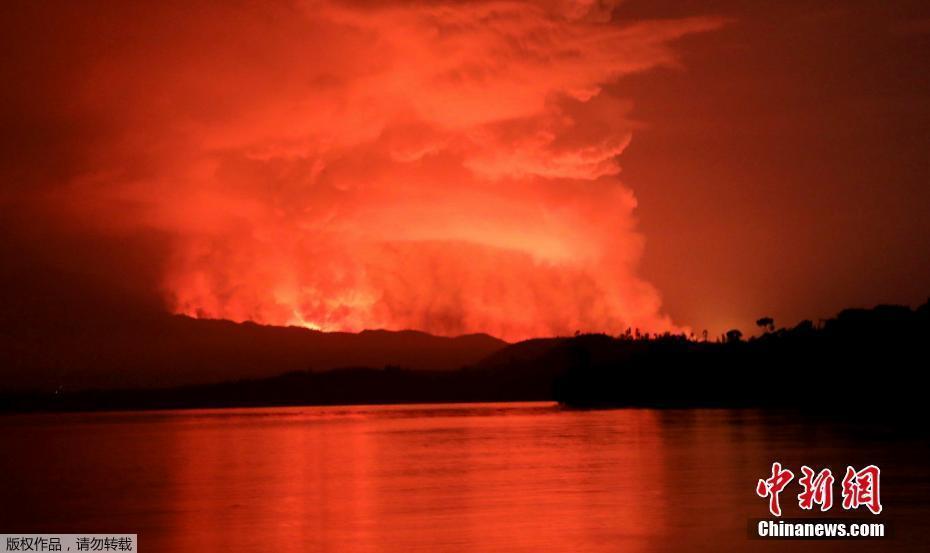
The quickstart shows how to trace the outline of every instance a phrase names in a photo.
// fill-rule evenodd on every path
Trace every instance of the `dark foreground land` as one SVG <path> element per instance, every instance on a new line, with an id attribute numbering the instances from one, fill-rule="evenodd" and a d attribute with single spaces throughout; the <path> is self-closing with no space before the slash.
<path id="1" fill-rule="evenodd" d="M 790 329 L 770 327 L 761 337 L 744 340 L 735 332 L 715 341 L 693 340 L 679 335 L 639 336 L 630 332 L 617 337 L 594 334 L 563 338 L 529 340 L 500 348 L 477 362 L 460 369 L 442 371 L 395 366 L 296 371 L 269 378 L 254 378 L 218 383 L 156 388 L 7 393 L 0 395 L 0 411 L 147 409 L 275 405 L 307 405 L 554 400 L 573 407 L 632 406 L 688 407 L 796 407 L 857 413 L 864 416 L 923 409 L 930 356 L 930 301 L 915 310 L 900 306 L 880 306 L 873 309 L 849 309 L 817 325 L 806 321 Z"/>

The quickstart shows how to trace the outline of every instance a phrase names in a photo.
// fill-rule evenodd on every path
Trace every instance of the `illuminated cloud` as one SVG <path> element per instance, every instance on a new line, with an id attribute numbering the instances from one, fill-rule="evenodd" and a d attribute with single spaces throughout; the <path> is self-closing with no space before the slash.
<path id="1" fill-rule="evenodd" d="M 637 22 L 611 21 L 610 3 L 559 1 L 550 5 L 510 2 L 347 2 L 259 3 L 234 8 L 223 3 L 188 9 L 125 7 L 84 30 L 69 101 L 75 118 L 99 130 L 83 148 L 74 176 L 47 194 L 51 202 L 66 205 L 80 223 L 111 233 L 153 228 L 171 236 L 171 255 L 163 278 L 165 299 L 174 311 L 198 316 L 343 330 L 415 328 L 442 334 L 486 332 L 510 339 L 584 331 L 620 331 L 630 326 L 657 332 L 676 328 L 661 312 L 658 292 L 636 275 L 644 240 L 635 230 L 633 193 L 618 180 L 618 157 L 630 141 L 629 100 L 607 92 L 621 76 L 676 62 L 670 40 L 717 27 L 720 21 L 702 18 Z"/>

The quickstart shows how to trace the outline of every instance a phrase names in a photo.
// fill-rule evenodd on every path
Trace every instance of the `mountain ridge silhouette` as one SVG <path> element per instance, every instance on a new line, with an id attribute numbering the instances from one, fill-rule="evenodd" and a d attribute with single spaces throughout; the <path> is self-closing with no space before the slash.
<path id="1" fill-rule="evenodd" d="M 251 323 L 199 320 L 175 316 L 163 324 L 174 332 L 185 331 L 191 341 L 160 350 L 145 362 L 153 363 L 201 348 L 193 358 L 185 357 L 183 367 L 210 361 L 226 378 L 174 384 L 163 378 L 158 386 L 89 386 L 0 393 L 0 411 L 50 410 L 147 409 L 210 407 L 550 400 L 572 407 L 790 407 L 841 410 L 869 415 L 918 409 L 922 387 L 910 384 L 930 363 L 930 301 L 916 308 L 882 305 L 869 309 L 847 309 L 817 325 L 806 320 L 790 328 L 777 328 L 765 317 L 759 325 L 767 329 L 762 335 L 745 340 L 735 328 L 714 341 L 690 339 L 683 335 L 651 335 L 629 332 L 616 336 L 593 334 L 535 339 L 508 344 L 484 334 L 442 339 L 419 331 L 367 331 L 359 333 L 326 333 L 298 328 L 265 327 Z M 270 350 L 278 354 L 275 364 L 259 358 Z M 286 363 L 297 368 L 267 374 Z M 229 340 L 244 337 L 254 340 L 251 344 Z M 197 376 L 216 375 L 200 367 Z M 284 352 L 272 349 L 283 344 L 292 348 Z M 207 357 L 218 350 L 224 354 L 212 359 Z M 194 327 L 203 334 L 191 336 Z M 306 367 L 312 358 L 318 366 Z"/>
<path id="2" fill-rule="evenodd" d="M 73 328 L 63 332 L 31 332 L 27 330 L 0 332 L 0 367 L 5 367 L 0 389 L 36 389 L 41 390 L 94 388 L 159 387 L 201 384 L 246 378 L 268 377 L 299 370 L 328 370 L 342 367 L 395 365 L 417 370 L 453 370 L 476 362 L 508 344 L 487 334 L 469 334 L 453 337 L 436 336 L 416 330 L 367 330 L 360 332 L 324 332 L 296 326 L 284 327 L 164 314 L 101 328 Z"/>

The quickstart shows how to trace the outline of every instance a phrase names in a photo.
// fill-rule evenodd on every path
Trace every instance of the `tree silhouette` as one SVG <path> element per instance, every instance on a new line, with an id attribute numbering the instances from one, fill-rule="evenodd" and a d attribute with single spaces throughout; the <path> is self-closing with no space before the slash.
<path id="1" fill-rule="evenodd" d="M 770 317 L 762 317 L 756 321 L 756 325 L 771 332 L 774 331 L 774 319 Z"/>
<path id="2" fill-rule="evenodd" d="M 731 329 L 725 333 L 727 343 L 735 343 L 740 342 L 742 336 L 742 332 L 737 329 Z"/>

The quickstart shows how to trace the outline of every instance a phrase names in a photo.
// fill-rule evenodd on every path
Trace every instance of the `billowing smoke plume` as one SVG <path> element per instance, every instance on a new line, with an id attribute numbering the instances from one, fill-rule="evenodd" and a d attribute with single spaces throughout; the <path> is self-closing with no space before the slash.
<path id="1" fill-rule="evenodd" d="M 586 330 L 616 332 L 631 326 L 655 332 L 675 328 L 661 312 L 658 292 L 635 274 L 644 243 L 635 229 L 633 193 L 618 180 L 618 158 L 630 140 L 629 101 L 616 93 L 618 78 L 675 61 L 670 40 L 717 26 L 716 20 L 611 21 L 611 7 L 601 2 L 308 2 L 300 3 L 123 6 L 60 38 L 63 105 L 57 105 L 85 134 L 73 158 L 73 171 L 41 196 L 86 229 L 112 234 L 154 230 L 171 237 L 162 293 L 171 310 L 196 316 L 339 330 L 415 328 L 444 335 L 483 331 L 509 339 Z"/>

